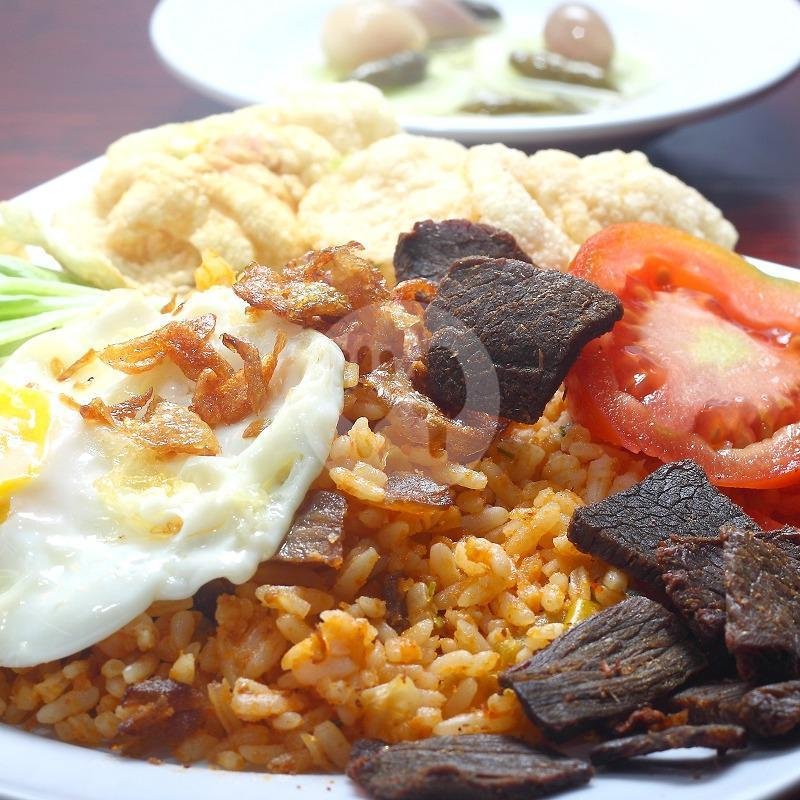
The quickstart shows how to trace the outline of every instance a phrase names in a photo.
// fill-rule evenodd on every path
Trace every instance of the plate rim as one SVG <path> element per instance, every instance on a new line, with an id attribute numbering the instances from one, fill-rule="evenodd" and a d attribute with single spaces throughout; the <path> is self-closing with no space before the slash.
<path id="1" fill-rule="evenodd" d="M 50 737 L 0 723 L 0 750 L 3 766 L 0 772 L 0 798 L 7 800 L 105 800 L 113 796 L 117 800 L 141 800 L 143 790 L 155 790 L 160 797 L 172 792 L 184 797 L 193 791 L 198 800 L 211 800 L 223 789 L 237 792 L 237 800 L 261 800 L 270 784 L 280 797 L 302 797 L 308 800 L 356 800 L 367 796 L 343 775 L 274 775 L 257 772 L 228 772 L 198 764 L 188 769 L 169 762 L 155 766 L 143 760 L 124 758 L 104 749 L 83 747 L 58 741 Z M 678 788 L 688 800 L 704 800 L 714 783 L 689 779 L 683 784 L 623 773 L 599 775 L 590 785 L 558 796 L 588 800 L 634 800 L 644 789 L 653 800 L 668 800 Z M 797 766 L 783 778 L 771 771 L 758 771 L 759 761 L 770 763 L 769 750 L 755 750 L 742 759 L 733 758 L 727 770 L 720 774 L 733 780 L 731 772 L 739 763 L 749 762 L 755 781 L 733 784 L 725 800 L 777 800 L 788 792 L 800 788 L 800 749 L 782 750 L 773 747 L 771 753 Z M 13 199 L 34 208 L 45 208 L 62 194 L 86 188 L 102 167 L 105 159 L 101 156 L 29 189 Z M 800 269 L 748 256 L 750 262 L 766 273 L 800 282 Z"/>

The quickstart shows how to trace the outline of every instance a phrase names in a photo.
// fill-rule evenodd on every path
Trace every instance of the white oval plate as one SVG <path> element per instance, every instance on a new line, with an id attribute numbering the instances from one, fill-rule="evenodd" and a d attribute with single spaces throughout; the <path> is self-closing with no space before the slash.
<path id="1" fill-rule="evenodd" d="M 185 768 L 171 764 L 156 764 L 119 757 L 108 752 L 73 746 L 0 724 L 0 799 L 5 800 L 134 800 L 172 797 L 199 800 L 234 797 L 238 800 L 263 800 L 268 797 L 308 800 L 362 800 L 367 796 L 343 775 L 267 775 L 260 773 L 232 773 L 201 766 Z M 777 800 L 778 796 L 797 797 L 791 790 L 800 791 L 800 750 L 785 746 L 772 748 L 756 747 L 739 756 L 733 755 L 719 763 L 712 758 L 697 758 L 708 751 L 675 751 L 650 758 L 623 773 L 597 775 L 587 787 L 554 796 L 571 800 L 674 800 L 677 790 L 681 800 L 708 800 L 709 796 L 732 800 Z M 31 190 L 17 198 L 30 208 L 46 214 L 88 190 L 99 174 L 103 159 L 96 159 Z M 752 263 L 769 274 L 800 281 L 800 270 L 751 258 Z"/>
<path id="2" fill-rule="evenodd" d="M 707 116 L 764 89 L 791 73 L 800 63 L 800 5 L 794 0 L 669 0 L 590 0 L 605 14 L 623 54 L 645 63 L 651 86 L 613 108 L 583 114 L 565 115 L 443 116 L 400 114 L 401 126 L 413 132 L 452 137 L 468 143 L 495 141 L 533 145 L 582 143 L 613 138 L 651 135 L 692 119 Z M 150 38 L 162 61 L 177 77 L 204 94 L 236 107 L 268 100 L 282 87 L 302 80 L 310 63 L 320 62 L 319 34 L 323 17 L 336 0 L 161 0 L 151 17 Z M 558 0 L 496 0 L 510 29 L 530 32 L 533 40 L 539 35 L 544 17 Z"/>

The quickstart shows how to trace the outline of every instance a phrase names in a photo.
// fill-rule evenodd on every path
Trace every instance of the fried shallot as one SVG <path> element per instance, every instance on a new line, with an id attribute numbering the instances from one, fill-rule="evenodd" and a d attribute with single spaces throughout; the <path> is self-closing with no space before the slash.
<path id="1" fill-rule="evenodd" d="M 152 388 L 146 393 L 131 397 L 116 404 L 108 405 L 98 396 L 79 409 L 83 418 L 118 430 L 135 442 L 154 451 L 157 455 L 166 457 L 179 454 L 190 455 L 217 455 L 220 451 L 219 444 L 211 428 L 193 411 L 153 395 Z M 136 417 L 141 411 L 145 411 L 141 418 Z"/>
<path id="2" fill-rule="evenodd" d="M 196 380 L 203 369 L 210 369 L 228 378 L 233 370 L 208 342 L 216 324 L 216 317 L 212 314 L 206 314 L 191 320 L 171 322 L 161 328 L 139 337 L 105 347 L 99 354 L 100 359 L 113 368 L 128 374 L 139 374 L 149 371 L 169 357 L 189 379 Z"/>
<path id="3" fill-rule="evenodd" d="M 94 360 L 97 354 L 94 349 L 90 348 L 80 357 L 71 364 L 59 371 L 56 377 L 57 381 L 62 382 L 70 379 L 82 369 Z"/>
<path id="4" fill-rule="evenodd" d="M 222 343 L 242 359 L 243 367 L 238 372 L 208 341 L 216 326 L 214 314 L 206 314 L 191 320 L 171 322 L 155 331 L 128 341 L 107 346 L 98 355 L 110 366 L 128 374 L 139 374 L 152 369 L 168 357 L 188 379 L 196 382 L 192 403 L 180 416 L 172 407 L 166 419 L 162 413 L 157 419 L 162 423 L 176 426 L 182 433 L 169 440 L 177 442 L 177 452 L 195 452 L 206 455 L 219 450 L 212 433 L 213 445 L 204 429 L 211 425 L 239 422 L 252 413 L 258 413 L 266 401 L 268 386 L 277 365 L 278 356 L 285 346 L 287 339 L 284 333 L 278 332 L 272 352 L 263 358 L 254 344 L 227 333 L 222 334 Z M 137 406 L 133 398 L 117 406 L 106 406 L 98 397 L 80 409 L 83 417 L 115 426 L 123 419 L 134 416 L 149 400 L 149 396 Z M 164 443 L 155 446 L 150 442 L 152 431 L 148 429 L 143 434 L 147 445 L 164 452 Z M 194 424 L 194 417 L 203 427 L 196 426 L 195 435 L 184 436 Z M 163 431 L 158 429 L 155 433 L 156 441 Z M 150 413 L 156 412 L 156 405 L 151 405 Z M 127 412 L 133 402 L 132 413 Z"/>
<path id="5" fill-rule="evenodd" d="M 345 245 L 309 252 L 287 264 L 280 272 L 267 266 L 255 265 L 246 270 L 233 287 L 234 292 L 253 308 L 270 311 L 282 318 L 303 326 L 324 330 L 332 323 L 358 308 L 386 299 L 389 295 L 384 278 L 376 267 L 356 253 L 362 246 L 354 241 Z"/>
<path id="6" fill-rule="evenodd" d="M 251 343 L 228 334 L 223 334 L 223 343 L 241 357 L 244 365 L 242 369 L 222 380 L 212 369 L 205 369 L 198 377 L 190 409 L 206 423 L 213 426 L 221 423 L 230 424 L 241 421 L 251 413 L 259 413 L 266 399 L 268 386 L 277 365 L 279 355 L 286 345 L 287 337 L 283 332 L 278 332 L 272 352 L 262 359 L 256 346 Z"/>
<path id="7" fill-rule="evenodd" d="M 147 447 L 160 456 L 185 455 L 217 455 L 220 451 L 219 443 L 210 427 L 193 411 L 161 398 L 156 397 L 150 403 L 142 420 L 125 419 L 120 429 L 135 441 Z"/>
<path id="8" fill-rule="evenodd" d="M 134 418 L 152 399 L 153 393 L 152 387 L 145 393 L 133 396 L 116 404 L 108 405 L 99 397 L 95 397 L 88 403 L 79 407 L 80 414 L 84 419 L 115 427 L 119 425 L 126 419 Z"/>

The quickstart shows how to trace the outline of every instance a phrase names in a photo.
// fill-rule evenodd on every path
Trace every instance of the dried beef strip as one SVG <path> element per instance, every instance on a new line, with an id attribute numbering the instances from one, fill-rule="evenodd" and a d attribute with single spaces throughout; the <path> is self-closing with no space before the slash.
<path id="1" fill-rule="evenodd" d="M 728 523 L 755 530 L 759 527 L 737 505 L 711 485 L 702 469 L 689 459 L 664 465 L 637 484 L 598 503 L 578 509 L 570 521 L 568 538 L 581 551 L 591 554 L 627 571 L 657 590 L 661 589 L 660 570 L 656 555 L 657 546 L 671 536 L 712 536 L 717 534 L 721 526 Z"/>
<path id="2" fill-rule="evenodd" d="M 617 723 L 612 726 L 614 733 L 620 736 L 624 736 L 639 730 L 647 731 L 663 729 L 671 724 L 671 720 L 669 715 L 661 711 L 650 706 L 646 706 L 635 710 L 622 721 Z"/>
<path id="3" fill-rule="evenodd" d="M 499 675 L 501 685 L 514 690 L 529 717 L 551 735 L 557 736 L 574 732 L 606 719 L 627 714 L 660 696 L 673 691 L 706 666 L 706 659 L 681 621 L 659 604 L 644 597 L 633 597 L 603 611 L 576 626 L 525 662 Z"/>
<path id="4" fill-rule="evenodd" d="M 800 679 L 755 688 L 747 693 L 742 699 L 740 707 L 742 723 L 753 733 L 765 738 L 778 737 L 794 731 L 800 724 Z"/>
<path id="5" fill-rule="evenodd" d="M 435 297 L 425 311 L 425 321 L 432 335 L 425 363 L 428 371 L 426 393 L 449 415 L 457 414 L 468 400 L 470 408 L 526 423 L 536 422 L 586 343 L 610 330 L 622 314 L 622 306 L 615 296 L 582 279 L 553 270 L 541 270 L 527 262 L 505 258 L 490 259 L 474 257 L 456 261 L 442 280 Z M 478 389 L 478 397 L 473 397 L 471 385 L 488 367 L 494 368 L 499 386 L 499 408 L 497 391 Z"/>
<path id="6" fill-rule="evenodd" d="M 685 537 L 675 536 L 658 547 L 656 554 L 666 592 L 675 607 L 701 641 L 714 650 L 723 650 L 726 615 L 726 598 L 723 568 L 723 545 L 728 532 L 737 528 L 726 525 L 721 527 L 721 533 L 714 537 Z M 779 547 L 787 555 L 795 559 L 800 559 L 800 537 L 795 529 L 784 529 L 767 533 L 753 531 L 756 535 Z"/>
<path id="7" fill-rule="evenodd" d="M 386 604 L 386 622 L 398 633 L 404 632 L 409 626 L 405 596 L 401 586 L 404 577 L 398 573 L 388 573 L 381 579 L 381 588 L 382 596 Z"/>
<path id="8" fill-rule="evenodd" d="M 714 724 L 695 726 L 690 725 L 673 727 L 660 731 L 647 733 L 609 741 L 594 747 L 590 753 L 591 762 L 596 765 L 605 765 L 653 753 L 674 749 L 700 747 L 715 749 L 721 754 L 733 749 L 741 749 L 747 746 L 747 734 L 744 728 L 735 725 Z"/>
<path id="9" fill-rule="evenodd" d="M 411 232 L 401 233 L 398 239 L 394 255 L 394 269 L 398 281 L 420 278 L 438 282 L 445 274 L 454 261 L 468 256 L 482 256 L 492 258 L 506 258 L 531 263 L 529 256 L 520 248 L 515 239 L 510 233 L 486 224 L 474 223 L 464 219 L 452 219 L 443 221 L 426 220 L 415 223 Z"/>
<path id="10" fill-rule="evenodd" d="M 388 472 L 385 490 L 385 498 L 381 505 L 385 508 L 398 511 L 415 512 L 448 508 L 453 505 L 453 494 L 451 489 L 419 473 L 411 471 Z"/>
<path id="11" fill-rule="evenodd" d="M 509 736 L 485 734 L 434 737 L 423 740 L 390 745 L 378 740 L 363 740 L 355 743 L 346 771 L 349 776 L 377 800 L 525 800 L 550 794 L 582 785 L 589 781 L 593 773 L 591 766 L 583 761 L 552 755 Z"/>
<path id="12" fill-rule="evenodd" d="M 202 586 L 195 594 L 193 600 L 193 607 L 202 613 L 205 618 L 213 622 L 215 618 L 217 603 L 220 596 L 235 593 L 235 585 L 227 579 L 221 578 L 211 580 Z"/>
<path id="13" fill-rule="evenodd" d="M 800 726 L 800 680 L 793 680 L 754 688 L 745 682 L 729 682 L 693 687 L 680 692 L 671 699 L 672 706 L 688 711 L 690 722 L 694 724 L 713 723 L 726 723 L 744 726 L 752 733 L 764 738 L 771 738 L 785 735 Z"/>
<path id="14" fill-rule="evenodd" d="M 687 711 L 690 724 L 744 724 L 741 709 L 741 701 L 752 687 L 747 683 L 736 681 L 730 681 L 687 688 L 676 694 L 670 701 L 674 708 Z"/>
<path id="15" fill-rule="evenodd" d="M 141 755 L 165 751 L 177 744 L 197 730 L 204 722 L 207 703 L 202 692 L 188 685 L 176 682 L 168 678 L 151 678 L 128 687 L 120 704 L 126 715 L 119 727 L 119 733 L 123 738 L 120 747 L 125 753 Z"/>
<path id="16" fill-rule="evenodd" d="M 341 493 L 334 491 L 319 490 L 310 495 L 298 511 L 292 524 L 281 546 L 273 560 L 282 562 L 312 564 L 318 563 L 337 568 L 341 567 L 343 556 L 343 544 L 344 520 L 347 510 L 347 501 Z"/>
<path id="17" fill-rule="evenodd" d="M 132 710 L 121 724 L 119 731 L 124 734 L 139 734 L 183 712 L 198 710 L 204 706 L 203 693 L 188 685 L 177 682 L 169 678 L 151 678 L 127 687 L 120 704 L 124 709 Z"/>
<path id="18" fill-rule="evenodd" d="M 722 536 L 713 537 L 673 536 L 656 549 L 656 560 L 661 570 L 665 591 L 677 610 L 701 642 L 712 648 L 724 647 L 725 614 L 725 592 L 722 559 Z"/>
<path id="19" fill-rule="evenodd" d="M 725 541 L 723 558 L 727 599 L 726 646 L 735 658 L 738 671 L 742 679 L 755 683 L 762 683 L 792 679 L 800 675 L 800 563 L 785 553 L 778 544 L 758 538 L 749 531 L 730 530 Z"/>
<path id="20" fill-rule="evenodd" d="M 777 530 L 764 533 L 763 538 L 768 541 L 781 547 L 784 553 L 794 559 L 800 561 L 800 530 L 788 526 Z"/>

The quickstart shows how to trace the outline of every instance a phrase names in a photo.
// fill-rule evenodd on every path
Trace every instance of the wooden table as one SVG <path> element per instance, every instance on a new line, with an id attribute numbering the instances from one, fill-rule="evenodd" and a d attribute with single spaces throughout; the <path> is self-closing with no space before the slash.
<path id="1" fill-rule="evenodd" d="M 185 120 L 224 110 L 222 106 L 182 86 L 160 65 L 148 41 L 147 27 L 154 0 L 3 0 L 0 13 L 4 33 L 0 50 L 0 198 L 8 197 L 102 153 L 107 145 L 121 134 L 170 121 Z M 800 267 L 800 72 L 766 96 L 716 118 L 669 133 L 644 148 L 651 160 L 695 187 L 717 204 L 741 231 L 740 252 Z"/>

